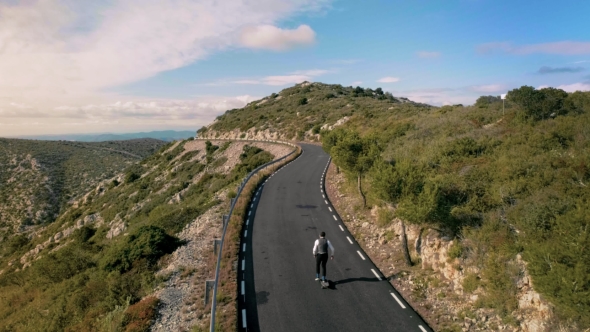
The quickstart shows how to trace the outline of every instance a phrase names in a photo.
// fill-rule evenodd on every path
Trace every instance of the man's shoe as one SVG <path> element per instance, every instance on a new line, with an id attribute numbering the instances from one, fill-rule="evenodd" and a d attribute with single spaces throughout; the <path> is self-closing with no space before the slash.
<path id="1" fill-rule="evenodd" d="M 319 281 L 320 279 L 321 278 L 317 277 L 316 276 L 315 281 Z"/>

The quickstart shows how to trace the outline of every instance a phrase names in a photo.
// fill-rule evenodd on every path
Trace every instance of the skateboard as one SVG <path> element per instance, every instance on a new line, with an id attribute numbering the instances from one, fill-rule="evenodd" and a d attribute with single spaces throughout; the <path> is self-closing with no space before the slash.
<path id="1" fill-rule="evenodd" d="M 324 289 L 329 288 L 329 284 L 330 285 L 328 280 L 324 281 L 320 280 L 320 284 L 322 289 Z"/>

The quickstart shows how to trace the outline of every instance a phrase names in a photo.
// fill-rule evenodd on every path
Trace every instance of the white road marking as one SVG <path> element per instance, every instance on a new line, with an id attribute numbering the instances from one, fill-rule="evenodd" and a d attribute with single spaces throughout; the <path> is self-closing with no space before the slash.
<path id="1" fill-rule="evenodd" d="M 346 237 L 350 243 L 351 244 L 353 244 L 353 242 L 348 236 Z"/>
<path id="2" fill-rule="evenodd" d="M 257 199 L 257 198 L 256 196 L 254 199 L 254 203 Z"/>
<path id="3" fill-rule="evenodd" d="M 320 188 L 322 188 L 322 185 L 320 183 Z"/>
<path id="4" fill-rule="evenodd" d="M 249 211 L 248 216 L 252 215 L 251 214 L 251 211 Z"/>
<path id="5" fill-rule="evenodd" d="M 250 207 L 251 208 L 253 208 L 253 202 Z"/>
<path id="6" fill-rule="evenodd" d="M 332 210 L 330 206 L 329 209 L 331 213 L 332 211 Z"/>
<path id="7" fill-rule="evenodd" d="M 241 283 L 241 295 L 245 295 L 245 281 L 242 280 Z"/>
<path id="8" fill-rule="evenodd" d="M 322 195 L 324 192 L 322 188 L 321 191 Z"/>
<path id="9" fill-rule="evenodd" d="M 340 225 L 339 226 L 342 232 L 343 231 L 344 231 L 343 227 Z"/>
<path id="10" fill-rule="evenodd" d="M 243 247 L 243 252 L 247 251 L 246 250 L 246 245 L 244 242 Z"/>
<path id="11" fill-rule="evenodd" d="M 247 227 L 249 224 L 249 219 L 247 219 L 246 224 Z"/>
<path id="12" fill-rule="evenodd" d="M 357 250 L 358 255 L 364 260 L 366 260 L 366 259 L 362 254 L 361 252 Z"/>
<path id="13" fill-rule="evenodd" d="M 394 293 L 390 293 L 402 308 L 403 309 L 405 309 L 406 308 L 400 300 Z"/>
<path id="14" fill-rule="evenodd" d="M 382 280 L 382 279 L 377 272 L 373 269 L 371 269 L 371 270 L 376 277 L 380 280 Z"/>
<path id="15" fill-rule="evenodd" d="M 423 326 L 419 325 L 420 330 L 424 332 L 428 332 L 427 331 L 426 328 L 425 330 Z"/>
<path id="16" fill-rule="evenodd" d="M 246 309 L 242 309 L 242 318 L 243 328 L 246 329 L 247 327 L 246 313 Z"/>
<path id="17" fill-rule="evenodd" d="M 334 220 L 337 220 L 337 218 L 334 214 L 333 216 Z"/>
<path id="18" fill-rule="evenodd" d="M 244 238 L 245 237 L 247 237 L 247 234 L 248 230 L 245 230 Z"/>
<path id="19" fill-rule="evenodd" d="M 325 198 L 325 196 L 326 195 L 322 194 L 322 197 Z"/>
<path id="20" fill-rule="evenodd" d="M 245 269 L 245 259 L 243 259 L 242 262 L 242 271 L 246 270 Z"/>
<path id="21" fill-rule="evenodd" d="M 325 200 L 325 204 L 328 204 L 327 200 Z"/>

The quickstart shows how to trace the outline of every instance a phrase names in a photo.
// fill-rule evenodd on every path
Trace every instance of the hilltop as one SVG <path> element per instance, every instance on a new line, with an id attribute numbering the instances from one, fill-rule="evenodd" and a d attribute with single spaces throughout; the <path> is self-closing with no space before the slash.
<path id="1" fill-rule="evenodd" d="M 222 115 L 216 118 L 212 124 L 197 131 L 199 137 L 220 138 L 266 138 L 292 140 L 308 140 L 317 141 L 321 130 L 340 125 L 356 114 L 371 114 L 376 112 L 391 113 L 404 112 L 408 110 L 431 110 L 433 106 L 414 102 L 402 97 L 394 97 L 390 92 L 385 92 L 380 88 L 375 89 L 346 87 L 321 83 L 304 82 L 248 104 L 244 108 L 229 110 Z"/>

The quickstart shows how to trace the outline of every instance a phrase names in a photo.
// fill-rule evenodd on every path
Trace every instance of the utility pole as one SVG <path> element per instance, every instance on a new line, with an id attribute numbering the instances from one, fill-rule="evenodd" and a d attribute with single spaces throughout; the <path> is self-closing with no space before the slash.
<path id="1" fill-rule="evenodd" d="M 503 102 L 503 115 L 504 117 L 505 108 L 505 104 L 506 94 L 501 94 L 501 98 Z"/>

